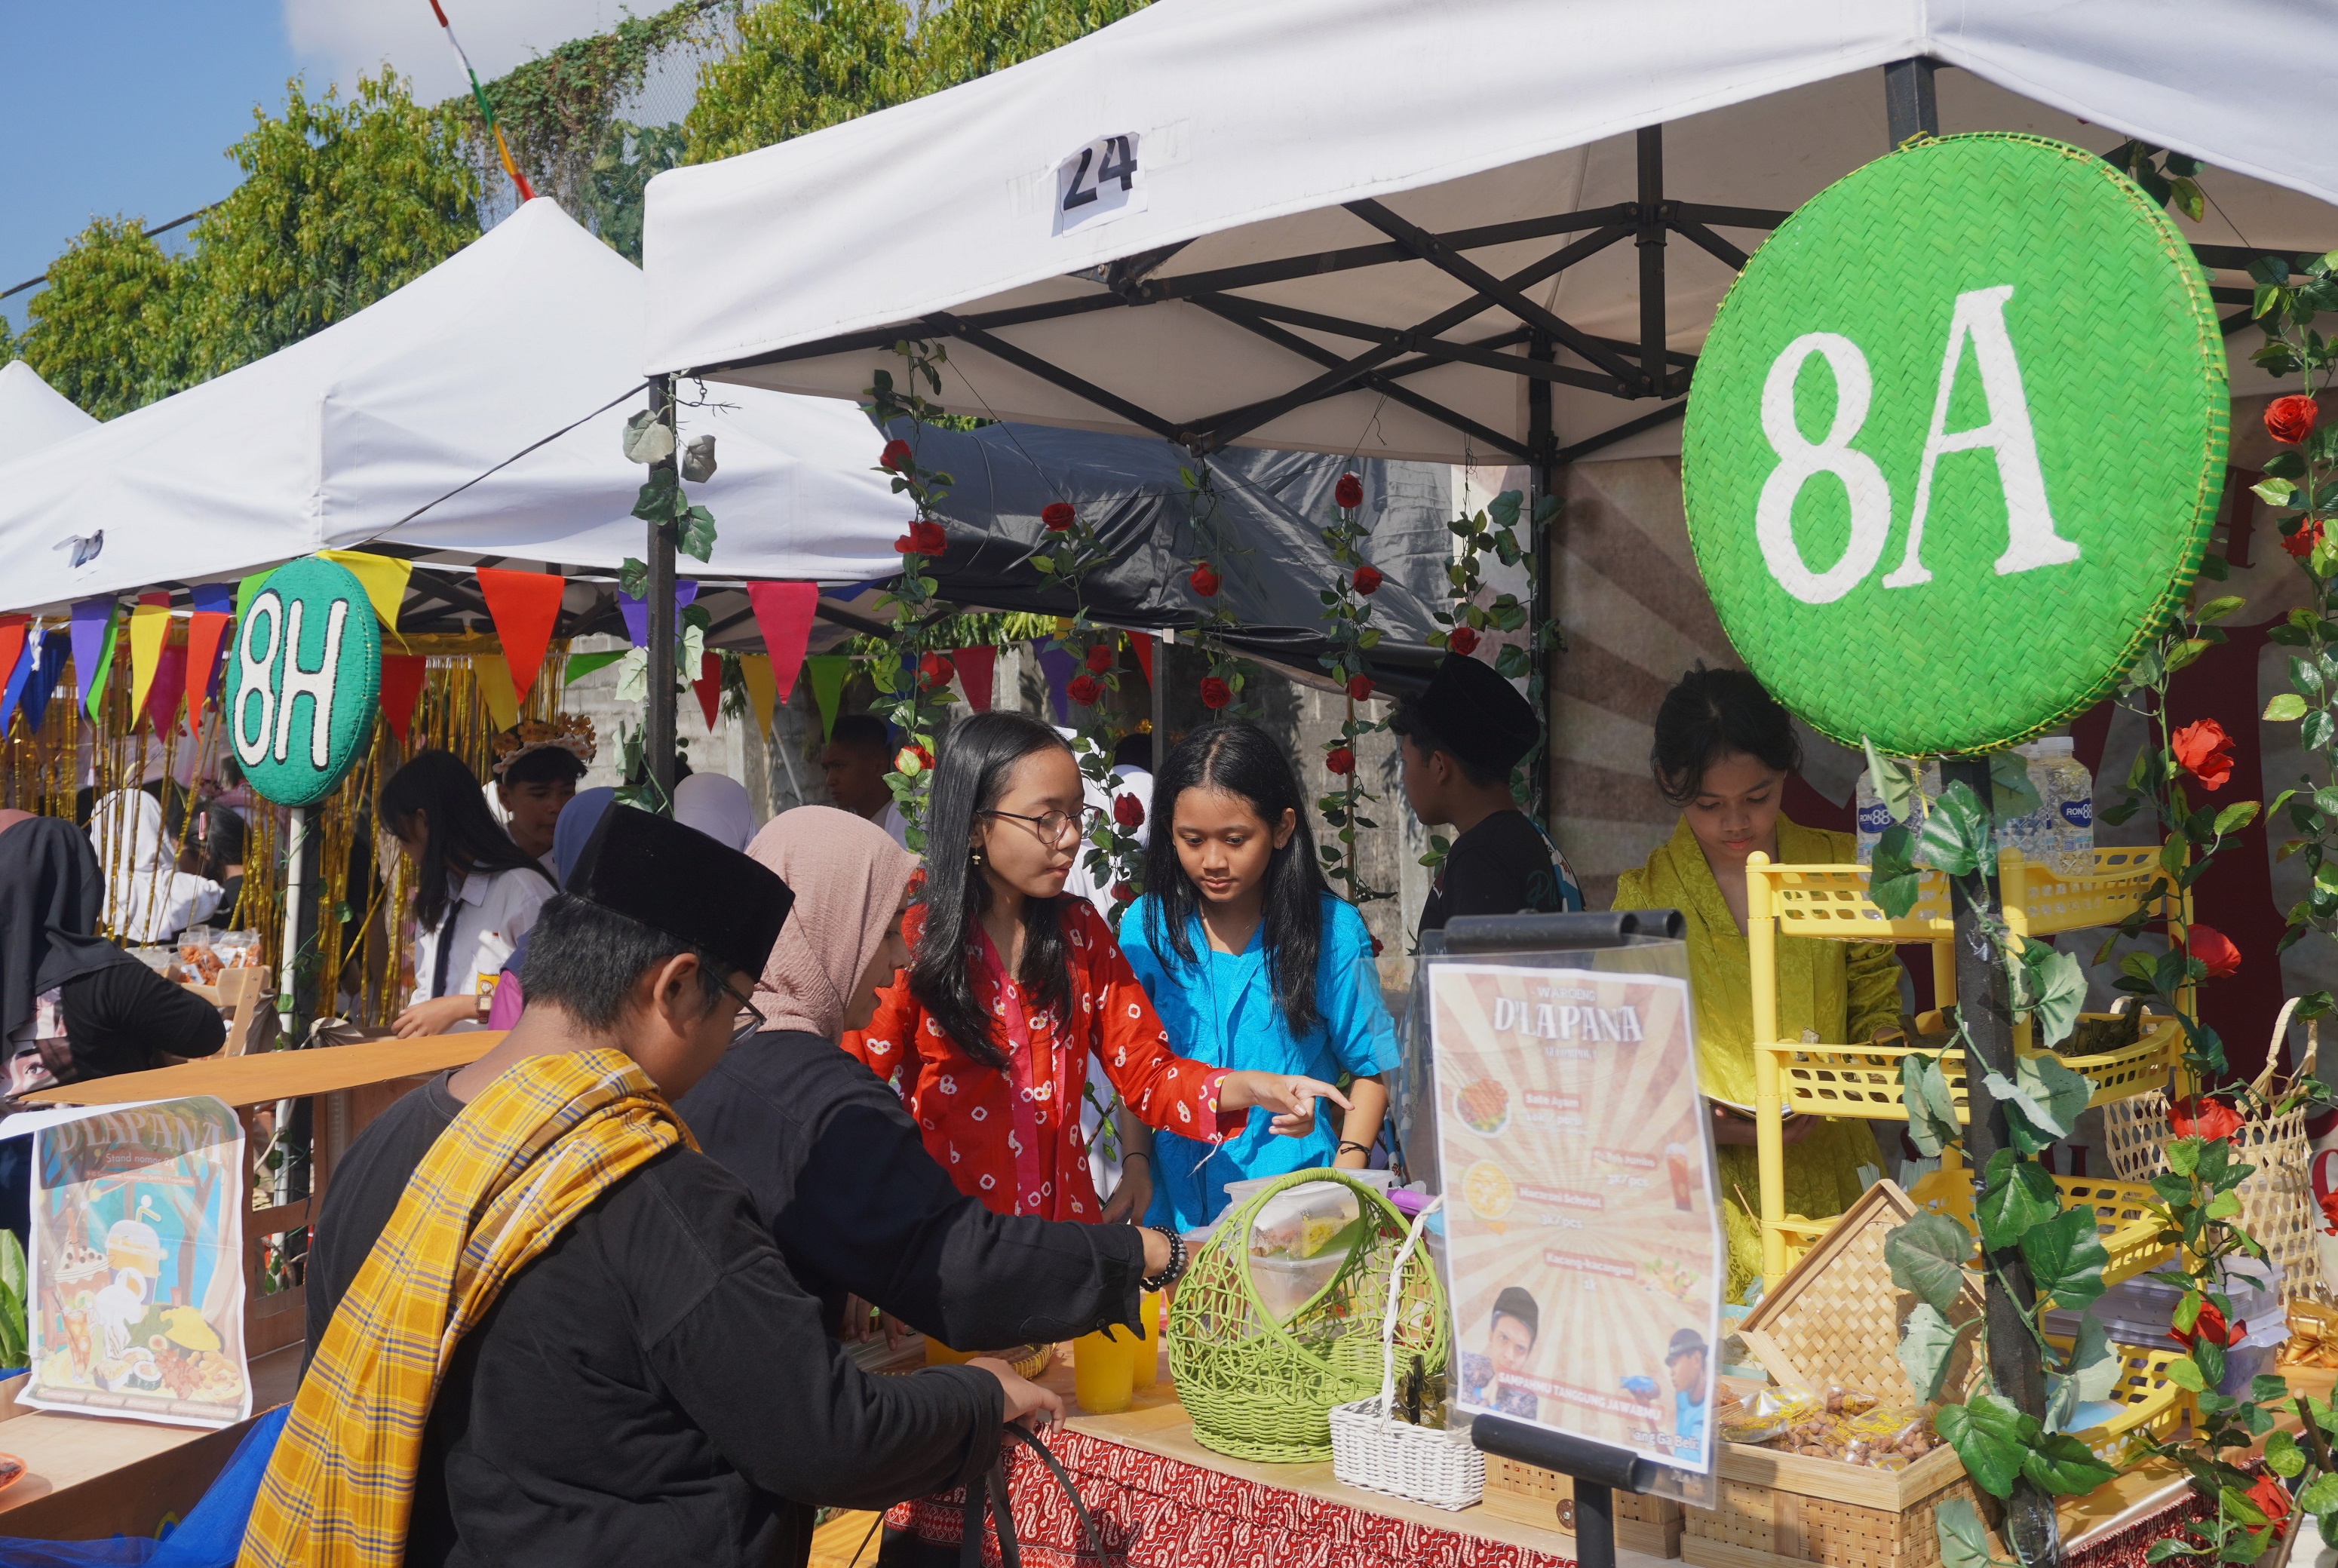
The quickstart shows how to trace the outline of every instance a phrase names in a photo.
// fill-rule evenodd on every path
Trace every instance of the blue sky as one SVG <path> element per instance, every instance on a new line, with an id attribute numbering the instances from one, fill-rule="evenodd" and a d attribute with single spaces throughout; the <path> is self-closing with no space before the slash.
<path id="1" fill-rule="evenodd" d="M 237 173 L 223 151 L 249 129 L 254 106 L 280 109 L 287 78 L 303 74 L 313 88 L 350 81 L 387 60 L 412 77 L 418 95 L 436 100 L 463 84 L 425 0 L 113 0 L 102 5 L 0 0 L 0 55 L 9 61 L 0 109 L 0 289 L 37 275 L 94 214 L 141 214 L 152 226 L 217 200 L 232 189 Z M 559 42 L 611 25 L 624 9 L 613 0 L 442 0 L 481 74 L 491 76 Z M 29 292 L 0 302 L 12 323 L 23 326 Z M 642 14 L 658 9 L 659 0 L 635 0 Z"/>

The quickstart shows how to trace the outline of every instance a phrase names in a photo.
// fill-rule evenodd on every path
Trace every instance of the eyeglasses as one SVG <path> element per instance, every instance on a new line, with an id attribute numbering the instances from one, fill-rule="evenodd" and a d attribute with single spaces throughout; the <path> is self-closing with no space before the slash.
<path id="1" fill-rule="evenodd" d="M 1031 824 L 1043 844 L 1059 845 L 1084 836 L 1089 828 L 1101 815 L 1101 808 L 1084 806 L 1073 813 L 1053 810 L 1036 817 L 992 809 L 978 811 L 976 815 L 1011 818 Z"/>
<path id="2" fill-rule="evenodd" d="M 743 998 L 726 980 L 722 986 L 723 994 L 734 1002 L 737 1007 L 748 1014 L 747 1021 L 734 1029 L 729 1043 L 733 1047 L 765 1027 L 764 1020 L 752 1004 L 752 985 Z"/>

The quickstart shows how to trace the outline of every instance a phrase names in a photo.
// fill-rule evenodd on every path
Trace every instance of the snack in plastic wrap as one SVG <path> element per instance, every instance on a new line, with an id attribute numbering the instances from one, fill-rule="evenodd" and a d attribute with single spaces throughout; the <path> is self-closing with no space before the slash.
<path id="1" fill-rule="evenodd" d="M 1924 1411 L 1886 1407 L 1873 1394 L 1832 1385 L 1821 1393 L 1796 1387 L 1764 1388 L 1716 1413 L 1724 1441 L 1762 1446 L 1783 1452 L 1883 1469 L 1901 1469 L 1939 1446 Z"/>

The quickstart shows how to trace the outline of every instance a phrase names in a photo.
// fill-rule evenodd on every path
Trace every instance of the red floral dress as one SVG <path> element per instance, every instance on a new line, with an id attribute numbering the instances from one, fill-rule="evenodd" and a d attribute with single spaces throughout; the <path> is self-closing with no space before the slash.
<path id="1" fill-rule="evenodd" d="M 1007 1071 L 987 1067 L 965 1053 L 911 995 L 906 971 L 883 993 L 869 1027 L 844 1036 L 843 1046 L 884 1079 L 903 1069 L 903 1096 L 929 1152 L 959 1188 L 996 1212 L 1095 1222 L 1102 1210 L 1089 1174 L 1080 1123 L 1080 1099 L 1091 1052 L 1137 1117 L 1150 1126 L 1214 1143 L 1242 1132 L 1248 1112 L 1215 1110 L 1225 1070 L 1176 1057 L 1144 990 L 1104 922 L 1085 899 L 1064 898 L 1056 906 L 1065 935 L 1073 1019 L 1060 1020 L 1002 972 L 994 946 L 978 927 L 967 951 L 976 994 L 997 1019 L 996 1039 L 1009 1054 Z M 904 934 L 913 949 L 920 936 L 924 908 L 914 906 L 904 916 Z"/>

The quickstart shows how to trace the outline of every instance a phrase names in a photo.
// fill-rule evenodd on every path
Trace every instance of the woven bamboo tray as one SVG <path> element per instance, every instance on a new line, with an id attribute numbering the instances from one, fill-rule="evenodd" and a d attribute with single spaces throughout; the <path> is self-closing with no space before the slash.
<path id="1" fill-rule="evenodd" d="M 2176 1258 L 2175 1246 L 2158 1242 L 2159 1222 L 2143 1205 L 2155 1198 L 2147 1182 L 2057 1175 L 2053 1178 L 2061 1193 L 2065 1208 L 2088 1204 L 2096 1210 L 2097 1232 L 2109 1257 L 2102 1278 L 2107 1286 L 2162 1266 Z M 1970 1230 L 1974 1229 L 1970 1170 L 1936 1171 L 1926 1175 L 1908 1195 L 1918 1203 L 1951 1215 Z"/>
<path id="2" fill-rule="evenodd" d="M 1485 1492 L 1480 1506 L 1497 1516 L 1546 1527 L 1552 1525 L 1570 1534 L 1576 1533 L 1573 1479 L 1567 1475 L 1490 1455 L 1486 1459 Z M 1618 1546 L 1656 1558 L 1679 1558 L 1684 1509 L 1669 1499 L 1616 1491 L 1612 1494 L 1615 1537 Z"/>
<path id="3" fill-rule="evenodd" d="M 1778 1044 L 1767 1046 L 1779 1059 L 1783 1104 L 1802 1114 L 1905 1121 L 1900 1063 L 1911 1048 L 1886 1044 L 1861 1046 Z M 2174 1018 L 2150 1019 L 2139 1040 L 2112 1052 L 2060 1057 L 2063 1064 L 2092 1080 L 2097 1087 L 2088 1104 L 2101 1106 L 2155 1090 L 2181 1056 L 2182 1027 Z M 1941 1051 L 1940 1063 L 1961 1124 L 1967 1121 L 1966 1069 L 1962 1049 Z"/>

